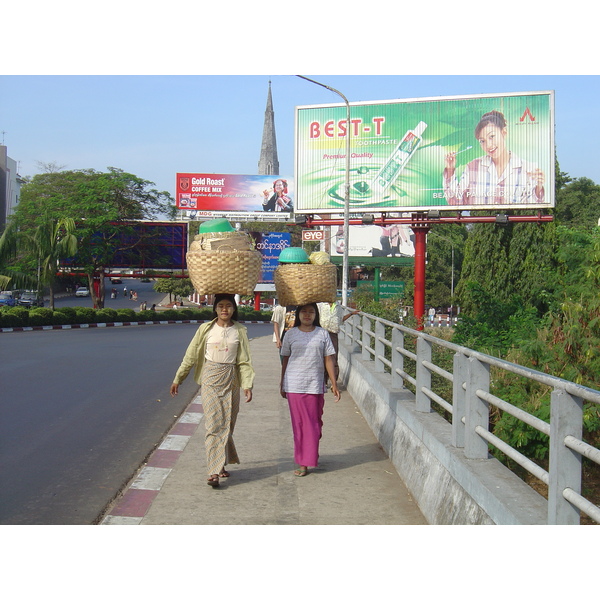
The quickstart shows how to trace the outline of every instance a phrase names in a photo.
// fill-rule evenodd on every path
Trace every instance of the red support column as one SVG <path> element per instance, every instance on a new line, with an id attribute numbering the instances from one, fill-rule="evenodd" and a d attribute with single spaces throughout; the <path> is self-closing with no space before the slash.
<path id="1" fill-rule="evenodd" d="M 259 292 L 254 292 L 254 310 L 259 311 L 260 311 L 261 297 L 261 293 Z"/>
<path id="2" fill-rule="evenodd" d="M 425 278 L 426 256 L 426 237 L 429 230 L 429 226 L 415 224 L 411 228 L 415 236 L 415 240 L 414 291 L 414 315 L 417 321 L 417 330 L 423 330 L 424 325 L 425 305 Z"/>

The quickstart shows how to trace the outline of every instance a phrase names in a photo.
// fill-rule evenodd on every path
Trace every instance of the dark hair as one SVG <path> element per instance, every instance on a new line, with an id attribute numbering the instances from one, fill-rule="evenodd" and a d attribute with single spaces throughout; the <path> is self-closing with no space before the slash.
<path id="1" fill-rule="evenodd" d="M 493 125 L 503 130 L 506 126 L 506 121 L 504 116 L 501 112 L 497 111 L 492 111 L 483 115 L 480 120 L 475 130 L 475 137 L 478 138 L 479 134 L 483 128 L 489 125 Z"/>
<path id="2" fill-rule="evenodd" d="M 235 300 L 235 296 L 231 294 L 216 294 L 213 306 L 213 312 L 214 318 L 217 318 L 218 316 L 216 308 L 218 303 L 223 300 L 228 300 L 233 304 L 234 310 L 232 317 L 232 320 L 237 321 L 239 320 L 238 313 L 238 309 L 237 304 Z"/>
<path id="3" fill-rule="evenodd" d="M 313 302 L 313 303 L 304 304 L 297 307 L 295 313 L 295 318 L 294 327 L 297 327 L 301 325 L 300 317 L 300 313 L 301 309 L 305 307 L 310 306 L 314 307 L 315 311 L 315 318 L 312 324 L 320 328 L 319 311 L 317 304 Z"/>

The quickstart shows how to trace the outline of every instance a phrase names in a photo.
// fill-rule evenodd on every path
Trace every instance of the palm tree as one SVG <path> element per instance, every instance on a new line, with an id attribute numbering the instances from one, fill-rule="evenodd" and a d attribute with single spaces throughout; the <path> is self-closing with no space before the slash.
<path id="1" fill-rule="evenodd" d="M 76 224 L 72 218 L 61 218 L 57 220 L 48 219 L 33 231 L 28 232 L 25 238 L 25 245 L 36 254 L 38 261 L 38 275 L 41 286 L 48 286 L 50 295 L 49 309 L 54 310 L 54 295 L 53 284 L 56 278 L 57 269 L 60 259 L 72 256 L 77 252 L 77 238 L 74 233 Z"/>
<path id="2" fill-rule="evenodd" d="M 0 290 L 5 290 L 12 282 L 12 286 L 25 287 L 34 284 L 35 280 L 31 275 L 24 273 L 7 269 L 8 263 L 18 255 L 18 236 L 16 227 L 10 222 L 0 236 Z"/>

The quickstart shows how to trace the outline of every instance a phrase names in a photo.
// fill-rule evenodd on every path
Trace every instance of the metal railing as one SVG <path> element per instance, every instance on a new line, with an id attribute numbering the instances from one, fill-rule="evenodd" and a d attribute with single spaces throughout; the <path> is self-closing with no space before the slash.
<path id="1" fill-rule="evenodd" d="M 429 413 L 432 401 L 448 413 L 452 428 L 452 446 L 462 449 L 467 459 L 489 459 L 489 443 L 548 486 L 548 524 L 580 524 L 580 511 L 600 524 L 600 508 L 582 496 L 582 462 L 583 456 L 600 465 L 600 450 L 582 440 L 584 401 L 600 405 L 600 392 L 571 382 L 466 348 L 416 330 L 362 312 L 362 319 L 350 319 L 344 323 L 340 333 L 346 344 L 358 346 L 363 360 L 373 361 L 375 371 L 389 375 L 391 388 L 404 388 L 406 381 L 413 386 L 416 411 Z M 499 369 L 547 386 L 551 389 L 550 423 L 540 419 L 490 393 L 490 368 Z M 549 471 L 545 469 L 489 431 L 490 411 L 491 405 L 509 414 L 547 436 L 549 440 Z M 433 363 L 432 356 L 434 348 L 453 353 L 452 372 Z M 451 384 L 451 398 L 444 398 L 432 390 L 432 373 Z M 411 361 L 413 377 L 405 366 L 405 360 Z"/>

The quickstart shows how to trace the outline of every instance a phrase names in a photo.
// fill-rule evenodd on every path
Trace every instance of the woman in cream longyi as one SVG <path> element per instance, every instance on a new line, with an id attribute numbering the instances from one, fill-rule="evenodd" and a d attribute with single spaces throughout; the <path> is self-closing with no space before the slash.
<path id="1" fill-rule="evenodd" d="M 202 401 L 206 431 L 205 445 L 206 449 L 208 477 L 207 483 L 213 487 L 219 487 L 219 478 L 230 477 L 225 468 L 226 464 L 239 464 L 239 460 L 232 436 L 239 410 L 240 396 L 240 388 L 244 390 L 246 402 L 251 402 L 254 376 L 246 327 L 238 323 L 237 305 L 234 296 L 229 294 L 216 294 L 214 305 L 214 319 L 201 325 L 191 342 L 176 374 L 170 390 L 172 396 L 177 395 L 179 386 L 194 367 L 194 379 L 201 387 Z"/>

